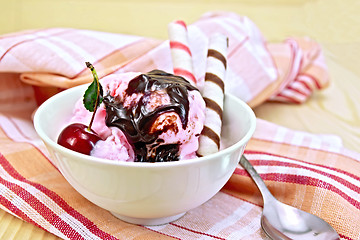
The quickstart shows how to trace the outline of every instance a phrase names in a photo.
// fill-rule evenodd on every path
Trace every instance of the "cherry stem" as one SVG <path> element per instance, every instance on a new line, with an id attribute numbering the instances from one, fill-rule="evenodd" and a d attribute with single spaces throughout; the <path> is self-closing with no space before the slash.
<path id="1" fill-rule="evenodd" d="M 97 87 L 97 92 L 95 104 L 94 109 L 94 111 L 91 118 L 89 125 L 87 129 L 90 133 L 91 130 L 91 127 L 93 123 L 95 115 L 96 112 L 98 107 L 99 101 L 100 89 L 100 85 L 98 76 L 94 67 L 90 62 L 86 62 L 86 65 L 91 71 L 95 81 L 96 81 Z"/>

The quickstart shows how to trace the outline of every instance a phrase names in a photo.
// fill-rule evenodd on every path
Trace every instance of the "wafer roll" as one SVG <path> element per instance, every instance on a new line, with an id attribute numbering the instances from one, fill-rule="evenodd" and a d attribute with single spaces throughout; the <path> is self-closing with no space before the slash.
<path id="1" fill-rule="evenodd" d="M 220 139 L 222 123 L 222 117 L 224 97 L 224 82 L 226 71 L 228 41 L 227 37 L 221 34 L 215 34 L 210 37 L 206 66 L 205 82 L 202 94 L 206 104 L 204 127 L 199 138 L 199 148 L 197 152 L 197 156 L 205 156 L 219 151 L 220 147 Z"/>
<path id="2" fill-rule="evenodd" d="M 173 70 L 175 75 L 178 75 L 183 77 L 187 80 L 194 86 L 196 86 L 196 79 L 193 73 L 193 69 L 192 56 L 189 46 L 188 41 L 188 36 L 187 27 L 185 22 L 179 20 L 169 23 L 168 28 L 168 37 L 169 35 L 171 53 L 173 65 Z"/>

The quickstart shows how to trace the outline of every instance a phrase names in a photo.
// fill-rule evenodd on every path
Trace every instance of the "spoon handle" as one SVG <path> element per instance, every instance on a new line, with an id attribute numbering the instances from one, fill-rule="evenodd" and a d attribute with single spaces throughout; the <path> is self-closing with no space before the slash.
<path id="1" fill-rule="evenodd" d="M 242 155 L 239 162 L 242 167 L 248 172 L 254 181 L 261 193 L 263 197 L 264 205 L 266 201 L 267 202 L 274 200 L 276 199 L 274 197 L 268 189 L 264 182 L 260 176 L 252 165 L 246 158 L 244 155 Z"/>

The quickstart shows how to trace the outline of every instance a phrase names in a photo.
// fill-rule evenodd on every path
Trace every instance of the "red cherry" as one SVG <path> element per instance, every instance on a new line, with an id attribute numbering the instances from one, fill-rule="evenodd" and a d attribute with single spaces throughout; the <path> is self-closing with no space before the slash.
<path id="1" fill-rule="evenodd" d="M 101 138 L 92 130 L 89 131 L 87 126 L 83 124 L 79 123 L 75 123 L 70 125 L 63 129 L 58 138 L 58 144 L 74 151 L 89 155 L 94 146 L 97 141 L 101 140 Z"/>

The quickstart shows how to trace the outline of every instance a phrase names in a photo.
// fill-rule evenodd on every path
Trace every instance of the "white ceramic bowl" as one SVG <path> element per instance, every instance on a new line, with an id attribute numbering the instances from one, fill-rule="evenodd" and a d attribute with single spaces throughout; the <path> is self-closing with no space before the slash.
<path id="1" fill-rule="evenodd" d="M 145 225 L 155 225 L 164 224 L 176 220 L 189 210 L 199 206 L 211 198 L 221 189 L 231 176 L 237 165 L 247 143 L 255 130 L 256 122 L 255 116 L 250 107 L 234 96 L 226 95 L 224 105 L 222 139 L 225 148 L 217 153 L 196 159 L 173 162 L 150 163 L 128 162 L 118 162 L 89 156 L 66 149 L 56 143 L 58 135 L 62 129 L 64 121 L 71 115 L 75 103 L 83 94 L 87 86 L 84 85 L 66 90 L 52 97 L 42 104 L 36 112 L 34 118 L 34 125 L 37 132 L 49 150 L 55 164 L 70 184 L 82 195 L 90 201 L 99 206 L 110 211 L 113 215 L 127 222 Z"/>

